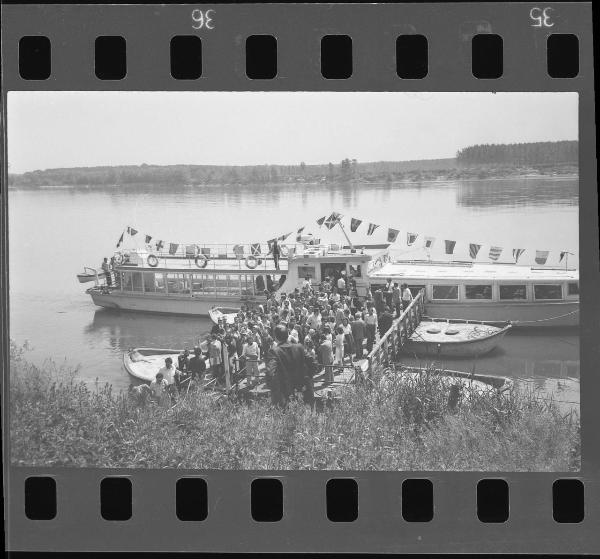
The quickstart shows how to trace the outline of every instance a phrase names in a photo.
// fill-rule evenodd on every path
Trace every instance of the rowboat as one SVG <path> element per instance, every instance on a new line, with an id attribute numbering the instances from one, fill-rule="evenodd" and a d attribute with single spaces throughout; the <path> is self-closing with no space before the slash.
<path id="1" fill-rule="evenodd" d="M 176 366 L 178 357 L 182 352 L 182 350 L 168 349 L 144 348 L 133 348 L 123 354 L 123 363 L 126 371 L 134 378 L 147 382 L 152 382 L 155 378 L 160 368 L 164 367 L 166 358 L 170 356 Z"/>
<path id="2" fill-rule="evenodd" d="M 92 268 L 84 267 L 84 272 L 77 274 L 78 281 L 81 283 L 85 283 L 93 281 L 97 281 L 101 279 L 106 279 L 106 273 Z"/>
<path id="3" fill-rule="evenodd" d="M 512 326 L 510 322 L 499 323 L 478 321 L 462 321 L 458 319 L 452 320 L 423 317 L 423 319 L 406 342 L 403 348 L 404 352 L 414 355 L 434 357 L 477 357 L 488 353 L 497 347 Z"/>
<path id="4" fill-rule="evenodd" d="M 219 320 L 225 320 L 227 324 L 233 324 L 237 315 L 240 312 L 240 308 L 224 307 L 214 307 L 209 310 L 209 316 L 214 323 L 218 324 Z"/>

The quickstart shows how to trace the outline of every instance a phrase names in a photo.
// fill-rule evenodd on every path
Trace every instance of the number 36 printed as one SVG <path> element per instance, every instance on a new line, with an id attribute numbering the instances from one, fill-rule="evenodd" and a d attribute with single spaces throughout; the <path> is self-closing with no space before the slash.
<path id="1" fill-rule="evenodd" d="M 203 11 L 199 9 L 193 9 L 191 16 L 193 21 L 192 28 L 198 30 L 204 28 L 210 30 L 214 29 L 214 18 L 215 10 L 209 9 Z"/>

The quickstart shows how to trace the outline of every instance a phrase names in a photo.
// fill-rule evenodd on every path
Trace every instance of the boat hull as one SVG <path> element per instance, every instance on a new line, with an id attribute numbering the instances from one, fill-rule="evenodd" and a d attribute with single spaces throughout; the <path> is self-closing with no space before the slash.
<path id="1" fill-rule="evenodd" d="M 117 291 L 107 292 L 92 289 L 87 291 L 95 305 L 109 309 L 156 313 L 203 316 L 210 316 L 209 311 L 216 306 L 230 307 L 243 302 L 233 298 L 225 299 L 193 297 L 161 296 Z"/>
<path id="2" fill-rule="evenodd" d="M 514 328 L 521 328 L 532 327 L 536 328 L 559 327 L 575 327 L 579 325 L 579 301 L 563 301 L 562 302 L 534 303 L 517 302 L 512 304 L 508 303 L 451 303 L 429 302 L 425 303 L 427 314 L 432 317 L 442 317 L 450 319 L 503 322 L 510 321 Z"/>

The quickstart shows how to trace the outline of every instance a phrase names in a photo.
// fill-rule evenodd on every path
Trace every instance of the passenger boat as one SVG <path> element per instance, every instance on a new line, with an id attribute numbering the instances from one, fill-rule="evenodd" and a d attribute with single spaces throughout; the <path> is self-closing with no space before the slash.
<path id="1" fill-rule="evenodd" d="M 238 314 L 240 312 L 240 308 L 220 307 L 215 307 L 210 309 L 208 314 L 211 319 L 213 323 L 218 324 L 219 320 L 225 320 L 226 324 L 232 324 L 235 322 L 235 318 Z"/>
<path id="2" fill-rule="evenodd" d="M 375 295 L 390 280 L 401 285 L 406 283 L 414 295 L 424 288 L 427 314 L 431 316 L 482 321 L 511 322 L 514 327 L 566 327 L 579 325 L 579 272 L 573 269 L 500 263 L 413 261 L 393 260 L 388 245 L 341 246 L 334 244 L 318 244 L 313 241 L 281 245 L 282 255 L 277 267 L 267 247 L 259 247 L 259 253 L 254 252 L 256 245 L 226 245 L 182 246 L 174 254 L 153 251 L 148 248 L 115 252 L 114 285 L 109 286 L 93 268 L 95 285 L 86 291 L 96 305 L 108 308 L 149 312 L 208 316 L 213 308 L 236 308 L 243 304 L 252 306 L 265 303 L 269 295 L 301 289 L 305 278 L 310 276 L 313 286 L 317 286 L 328 276 L 338 277 L 342 271 L 355 280 L 357 296 L 365 297 L 369 290 Z"/>
<path id="3" fill-rule="evenodd" d="M 369 280 L 372 291 L 384 288 L 388 279 L 401 285 L 406 283 L 414 295 L 424 288 L 427 314 L 431 316 L 482 321 L 511 322 L 514 327 L 558 327 L 577 326 L 579 322 L 579 270 L 543 266 L 539 267 L 515 264 L 463 262 L 389 261 L 379 263 L 369 273 Z"/>
<path id="4" fill-rule="evenodd" d="M 511 323 L 497 324 L 488 322 L 435 319 L 424 317 L 415 330 L 405 343 L 403 349 L 406 353 L 430 357 L 477 357 L 488 353 L 497 347 L 511 327 Z"/>

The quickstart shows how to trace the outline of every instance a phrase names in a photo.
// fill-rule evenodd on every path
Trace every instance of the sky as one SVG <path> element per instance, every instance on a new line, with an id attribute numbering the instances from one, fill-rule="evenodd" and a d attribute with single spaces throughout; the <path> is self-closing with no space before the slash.
<path id="1" fill-rule="evenodd" d="M 453 157 L 458 149 L 472 144 L 570 140 L 578 139 L 578 97 L 576 93 L 486 93 L 338 92 L 47 92 L 9 92 L 7 107 L 7 141 L 9 172 L 18 173 L 39 169 L 104 165 L 179 164 L 252 165 L 262 164 L 337 163 L 345 158 L 368 161 L 428 159 Z"/>

